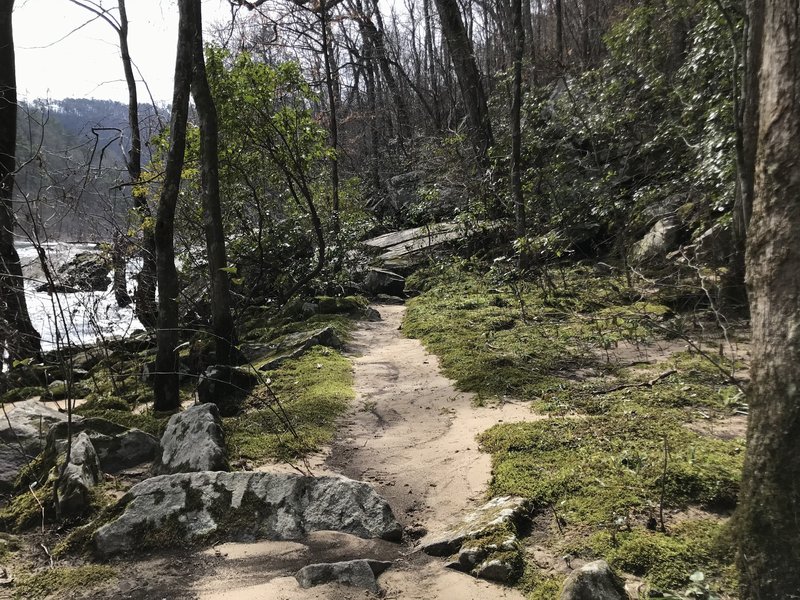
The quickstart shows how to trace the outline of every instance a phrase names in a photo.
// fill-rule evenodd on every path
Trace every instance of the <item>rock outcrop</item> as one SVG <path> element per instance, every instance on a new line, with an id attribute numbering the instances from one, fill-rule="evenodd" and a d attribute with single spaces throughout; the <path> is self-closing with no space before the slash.
<path id="1" fill-rule="evenodd" d="M 115 517 L 96 531 L 93 540 L 93 549 L 100 558 L 159 546 L 180 545 L 190 542 L 267 539 L 278 540 L 299 539 L 313 531 L 337 531 L 363 537 L 399 541 L 401 529 L 388 504 L 368 484 L 341 477 L 312 477 L 295 474 L 256 472 L 201 472 L 156 476 L 133 486 L 118 503 Z"/>
<path id="2" fill-rule="evenodd" d="M 69 460 L 60 473 L 55 485 L 55 499 L 57 512 L 62 518 L 78 516 L 87 512 L 90 507 L 91 495 L 91 489 L 99 483 L 103 477 L 100 462 L 87 432 L 82 432 L 73 438 L 70 450 Z"/>
<path id="3" fill-rule="evenodd" d="M 84 432 L 88 435 L 97 454 L 103 472 L 112 473 L 144 463 L 153 461 L 158 453 L 159 443 L 155 437 L 138 429 L 131 429 L 101 418 L 86 418 L 72 425 L 72 434 Z M 65 450 L 67 431 L 66 423 L 59 423 L 51 428 L 47 436 L 46 457 L 54 458 Z M 51 459 L 50 464 L 54 464 Z"/>
<path id="4" fill-rule="evenodd" d="M 52 425 L 66 421 L 67 415 L 36 400 L 24 400 L 6 408 L 8 420 L 0 418 L 0 492 L 10 491 L 21 469 L 44 449 L 47 434 Z M 73 417 L 76 423 L 80 421 L 80 417 Z"/>
<path id="5" fill-rule="evenodd" d="M 174 415 L 169 420 L 160 442 L 161 452 L 153 467 L 154 474 L 168 474 L 207 471 L 227 471 L 229 468 L 226 455 L 224 433 L 219 412 L 215 404 L 198 404 Z"/>
<path id="6" fill-rule="evenodd" d="M 644 237 L 632 246 L 629 260 L 634 264 L 653 264 L 664 261 L 669 253 L 677 247 L 681 229 L 681 224 L 678 218 L 674 216 L 668 216 L 657 221 Z"/>
<path id="7" fill-rule="evenodd" d="M 109 278 L 110 264 L 105 256 L 96 252 L 83 252 L 76 255 L 59 270 L 54 280 L 54 291 L 64 293 L 70 293 L 82 291 L 104 291 L 108 289 L 110 282 Z M 50 284 L 46 283 L 37 287 L 37 292 L 45 292 L 49 290 Z"/>
<path id="8" fill-rule="evenodd" d="M 487 503 L 469 515 L 460 526 L 444 534 L 423 540 L 421 546 L 425 553 L 435 556 L 452 556 L 453 560 L 446 566 L 481 578 L 506 583 L 515 579 L 521 572 L 523 565 L 523 551 L 517 536 L 518 526 L 529 517 L 531 508 L 527 500 L 517 497 L 498 497 Z"/>

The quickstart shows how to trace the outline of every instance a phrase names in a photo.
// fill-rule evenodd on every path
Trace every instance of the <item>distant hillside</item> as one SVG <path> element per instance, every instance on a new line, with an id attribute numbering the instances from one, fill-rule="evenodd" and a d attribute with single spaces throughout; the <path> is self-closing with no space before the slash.
<path id="1" fill-rule="evenodd" d="M 108 100 L 68 98 L 56 101 L 20 102 L 18 114 L 17 160 L 21 166 L 17 179 L 19 207 L 17 212 L 22 236 L 28 235 L 36 226 L 40 238 L 68 241 L 109 239 L 115 223 L 128 210 L 128 202 L 124 192 L 114 188 L 125 176 L 126 151 L 130 142 L 126 104 Z M 139 109 L 143 141 L 148 140 L 169 116 L 167 108 L 141 104 Z M 143 144 L 143 163 L 149 162 L 148 146 Z"/>

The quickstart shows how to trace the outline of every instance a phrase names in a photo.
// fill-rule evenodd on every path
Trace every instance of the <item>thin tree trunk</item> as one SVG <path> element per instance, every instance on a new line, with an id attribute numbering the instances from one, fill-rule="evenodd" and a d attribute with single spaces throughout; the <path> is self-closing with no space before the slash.
<path id="1" fill-rule="evenodd" d="M 563 11 L 562 0 L 555 0 L 556 26 L 556 62 L 558 65 L 562 64 L 564 53 L 564 38 L 563 15 Z"/>
<path id="2" fill-rule="evenodd" d="M 189 97 L 192 74 L 193 28 L 192 24 L 193 4 L 198 0 L 179 0 L 179 26 L 170 129 L 169 147 L 166 160 L 164 179 L 155 223 L 155 242 L 158 292 L 159 296 L 156 368 L 154 379 L 155 411 L 175 410 L 180 406 L 177 355 L 176 349 L 179 341 L 178 320 L 178 277 L 175 265 L 174 242 L 174 222 L 185 152 Z"/>
<path id="3" fill-rule="evenodd" d="M 736 117 L 736 138 L 737 178 L 733 220 L 734 246 L 727 294 L 734 301 L 744 300 L 745 250 L 747 231 L 753 204 L 756 153 L 759 130 L 759 86 L 758 73 L 762 58 L 763 21 L 754 16 L 764 14 L 764 0 L 747 0 L 747 8 L 743 37 L 745 46 L 742 54 L 744 66 L 738 109 Z"/>
<path id="4" fill-rule="evenodd" d="M 16 89 L 15 58 L 12 21 L 13 0 L 0 1 L 0 308 L 0 315 L 4 348 L 8 353 L 9 364 L 18 359 L 38 356 L 41 350 L 40 335 L 32 326 L 26 303 L 20 259 L 14 245 L 14 227 L 16 222 L 13 207 L 14 178 L 16 169 L 17 96 Z"/>
<path id="5" fill-rule="evenodd" d="M 522 65 L 524 53 L 525 37 L 525 32 L 522 21 L 522 5 L 521 0 L 512 0 L 512 13 L 514 37 L 513 44 L 513 77 L 511 107 L 512 148 L 511 155 L 511 189 L 515 210 L 516 235 L 520 238 L 526 234 L 526 219 L 525 206 L 521 178 L 521 143 L 522 139 L 521 124 L 522 80 Z M 526 266 L 525 252 L 520 254 L 520 267 Z"/>
<path id="6" fill-rule="evenodd" d="M 332 227 L 334 235 L 338 236 L 340 225 L 339 219 L 340 203 L 339 190 L 340 184 L 338 154 L 338 135 L 337 98 L 334 87 L 332 67 L 328 8 L 326 4 L 326 0 L 322 0 L 319 11 L 322 33 L 322 48 L 324 60 L 325 80 L 329 104 L 329 122 L 330 144 L 334 154 L 330 158 L 332 195 Z"/>
<path id="7" fill-rule="evenodd" d="M 230 282 L 228 274 L 219 185 L 218 122 L 217 113 L 206 74 L 202 32 L 201 2 L 196 2 L 192 20 L 194 29 L 192 91 L 198 114 L 200 134 L 201 185 L 204 210 L 204 223 L 210 276 L 212 324 L 215 337 L 216 362 L 220 364 L 231 364 L 237 340 L 231 311 Z"/>
<path id="8" fill-rule="evenodd" d="M 486 165 L 488 161 L 488 151 L 494 142 L 485 94 L 470 40 L 467 34 L 456 0 L 436 0 L 443 34 L 446 40 L 467 114 L 470 136 L 480 165 Z"/>
<path id="9" fill-rule="evenodd" d="M 771 600 L 797 598 L 800 590 L 800 481 L 800 218 L 800 167 L 797 161 L 797 141 L 800 137 L 800 17 L 796 1 L 749 2 L 749 24 L 763 33 L 761 48 L 750 48 L 754 56 L 760 56 L 758 74 L 759 89 L 757 143 L 752 216 L 749 223 L 747 246 L 747 280 L 751 311 L 752 343 L 751 385 L 748 391 L 749 417 L 746 453 L 737 519 L 739 538 L 739 565 L 742 600 Z M 751 131 L 755 124 L 747 123 Z"/>

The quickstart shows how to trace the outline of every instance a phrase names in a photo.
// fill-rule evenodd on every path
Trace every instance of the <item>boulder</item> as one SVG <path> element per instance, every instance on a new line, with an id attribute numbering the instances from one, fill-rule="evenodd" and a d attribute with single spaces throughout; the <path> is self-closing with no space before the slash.
<path id="1" fill-rule="evenodd" d="M 215 404 L 198 404 L 174 415 L 170 418 L 161 439 L 161 455 L 157 458 L 153 469 L 155 474 L 168 474 L 207 471 L 227 471 L 229 468 L 226 456 L 224 434 L 219 411 Z"/>
<path id="2" fill-rule="evenodd" d="M 65 293 L 84 291 L 106 291 L 110 285 L 109 274 L 111 269 L 109 262 L 105 256 L 96 252 L 83 252 L 78 254 L 58 270 L 54 282 L 54 291 Z M 37 287 L 37 292 L 45 292 L 49 290 L 50 284 L 46 283 Z"/>
<path id="3" fill-rule="evenodd" d="M 91 488 L 95 486 L 101 481 L 103 476 L 99 460 L 91 441 L 86 432 L 82 432 L 73 438 L 70 453 L 69 460 L 59 475 L 55 485 L 55 496 L 57 513 L 62 517 L 70 517 L 82 515 L 90 508 Z"/>
<path id="4" fill-rule="evenodd" d="M 272 357 L 265 361 L 258 369 L 262 371 L 274 370 L 281 366 L 286 360 L 298 358 L 307 352 L 316 345 L 320 345 L 340 350 L 344 345 L 333 327 L 328 326 L 322 329 L 310 332 L 300 332 L 286 335 L 276 343 L 271 352 Z"/>
<path id="5" fill-rule="evenodd" d="M 511 496 L 502 496 L 491 500 L 465 517 L 461 525 L 438 536 L 432 536 L 428 539 L 423 539 L 421 547 L 425 553 L 434 556 L 448 556 L 458 552 L 466 540 L 490 536 L 498 527 L 507 526 L 512 532 L 519 521 L 526 519 L 530 514 L 531 509 L 530 502 L 524 498 Z"/>
<path id="6" fill-rule="evenodd" d="M 668 216 L 657 221 L 644 237 L 633 245 L 630 254 L 630 261 L 634 264 L 640 265 L 642 264 L 662 262 L 668 253 L 677 248 L 681 230 L 681 224 L 676 216 Z"/>
<path id="7" fill-rule="evenodd" d="M 355 587 L 364 588 L 375 594 L 379 594 L 380 590 L 376 578 L 392 565 L 389 562 L 359 559 L 348 561 L 329 563 L 319 563 L 308 565 L 296 573 L 295 577 L 301 588 L 308 588 L 328 583 L 338 583 Z"/>
<path id="8" fill-rule="evenodd" d="M 67 421 L 67 415 L 36 400 L 25 400 L 14 404 L 13 407 L 5 406 L 8 419 L 0 418 L 0 492 L 10 491 L 21 469 L 44 449 L 46 437 L 51 425 Z M 81 418 L 73 415 L 73 423 L 79 423 Z"/>
<path id="9" fill-rule="evenodd" d="M 570 574 L 563 586 L 559 600 L 630 600 L 622 580 L 610 567 L 604 560 L 598 560 L 587 564 Z"/>
<path id="10" fill-rule="evenodd" d="M 730 260 L 730 258 L 734 251 L 734 242 L 731 227 L 720 223 L 716 223 L 705 231 L 694 240 L 694 255 L 696 259 L 703 263 L 715 266 L 725 266 Z"/>
<path id="11" fill-rule="evenodd" d="M 255 373 L 244 368 L 234 367 L 226 365 L 212 365 L 206 369 L 205 373 L 200 377 L 197 388 L 197 401 L 201 404 L 215 404 L 222 416 L 233 416 L 240 411 L 244 400 L 252 389 L 258 382 L 258 377 Z"/>
<path id="12" fill-rule="evenodd" d="M 384 294 L 391 296 L 402 296 L 405 286 L 405 278 L 398 274 L 388 270 L 376 268 L 370 268 L 366 276 L 364 286 L 368 293 L 373 296 Z"/>
<path id="13" fill-rule="evenodd" d="M 93 549 L 102 558 L 142 549 L 216 541 L 297 540 L 314 531 L 336 531 L 363 537 L 399 541 L 401 529 L 388 504 L 368 484 L 341 477 L 312 477 L 289 473 L 247 472 L 199 472 L 156 476 L 134 485 L 112 510 L 113 518 L 97 530 L 93 537 Z"/>
<path id="14" fill-rule="evenodd" d="M 88 435 L 97 454 L 103 473 L 113 473 L 147 462 L 153 461 L 158 453 L 159 443 L 155 437 L 138 429 L 131 429 L 102 418 L 86 418 L 72 425 L 73 435 L 78 432 L 84 432 Z M 59 423 L 52 427 L 48 433 L 45 456 L 54 458 L 64 451 L 67 434 L 67 423 Z M 51 466 L 55 462 L 49 461 Z"/>

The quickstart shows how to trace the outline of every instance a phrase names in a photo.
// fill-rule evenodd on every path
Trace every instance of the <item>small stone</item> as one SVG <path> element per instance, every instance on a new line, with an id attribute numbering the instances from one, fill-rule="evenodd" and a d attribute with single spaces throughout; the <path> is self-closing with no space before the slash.
<path id="1" fill-rule="evenodd" d="M 338 583 L 351 586 L 364 588 L 375 594 L 380 594 L 380 589 L 375 578 L 390 567 L 391 563 L 380 561 L 373 561 L 362 559 L 332 563 L 319 563 L 306 566 L 296 573 L 295 577 L 300 585 L 304 589 L 327 583 Z"/>
<path id="2" fill-rule="evenodd" d="M 84 513 L 88 510 L 90 502 L 90 490 L 102 480 L 102 473 L 99 460 L 89 437 L 85 432 L 81 432 L 73 439 L 70 450 L 69 461 L 61 472 L 56 483 L 56 505 L 58 513 L 61 517 L 77 516 Z"/>

